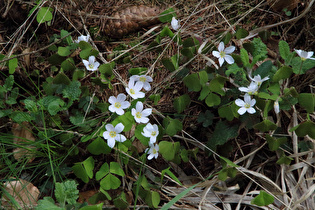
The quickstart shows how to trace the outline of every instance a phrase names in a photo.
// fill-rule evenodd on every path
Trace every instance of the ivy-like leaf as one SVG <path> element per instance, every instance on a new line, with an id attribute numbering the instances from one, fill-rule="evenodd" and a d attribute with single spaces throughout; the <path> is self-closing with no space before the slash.
<path id="1" fill-rule="evenodd" d="M 73 101 L 78 99 L 81 93 L 81 88 L 80 90 L 81 83 L 78 81 L 71 81 L 69 85 L 64 88 L 62 92 L 64 97 L 67 98 L 68 98 Z"/>
<path id="2" fill-rule="evenodd" d="M 79 190 L 77 190 L 77 188 L 78 184 L 73 180 L 67 180 L 67 181 L 60 183 L 57 182 L 55 186 L 55 195 L 58 202 L 59 203 L 63 206 L 64 206 L 65 202 L 66 202 L 71 205 L 75 205 L 76 203 L 76 201 L 79 197 Z"/>

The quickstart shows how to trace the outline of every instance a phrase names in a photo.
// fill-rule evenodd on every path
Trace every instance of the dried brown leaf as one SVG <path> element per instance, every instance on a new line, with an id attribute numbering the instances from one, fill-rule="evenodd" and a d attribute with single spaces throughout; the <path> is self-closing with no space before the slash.
<path id="1" fill-rule="evenodd" d="M 29 144 L 35 141 L 35 138 L 31 132 L 30 126 L 27 122 L 23 122 L 22 125 L 16 123 L 12 125 L 12 132 L 15 137 L 13 140 L 13 143 L 22 147 L 18 147 L 13 150 L 13 155 L 16 160 L 19 161 L 24 160 L 22 159 L 27 158 L 29 163 L 33 161 L 35 158 L 35 152 L 34 154 L 35 147 Z"/>

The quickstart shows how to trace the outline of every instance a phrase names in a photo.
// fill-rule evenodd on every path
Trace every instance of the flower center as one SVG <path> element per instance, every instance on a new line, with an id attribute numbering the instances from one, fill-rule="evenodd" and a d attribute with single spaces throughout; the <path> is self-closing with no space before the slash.
<path id="1" fill-rule="evenodd" d="M 249 109 L 251 107 L 249 103 L 247 103 L 243 106 L 247 109 Z"/>
<path id="2" fill-rule="evenodd" d="M 136 115 L 137 118 L 141 118 L 142 117 L 142 113 L 141 112 L 137 112 Z"/>
<path id="3" fill-rule="evenodd" d="M 116 136 L 116 132 L 114 131 L 110 131 L 109 133 L 110 137 L 114 138 Z"/>
<path id="4" fill-rule="evenodd" d="M 307 59 L 305 57 L 301 57 L 301 59 L 303 62 Z"/>
<path id="5" fill-rule="evenodd" d="M 130 93 L 133 94 L 135 94 L 135 90 L 134 89 L 130 89 Z"/>
<path id="6" fill-rule="evenodd" d="M 145 77 L 141 77 L 138 79 L 142 82 L 146 82 L 146 78 Z"/>
<path id="7" fill-rule="evenodd" d="M 121 103 L 119 102 L 117 102 L 113 105 L 117 108 L 120 108 L 121 107 Z"/>
<path id="8" fill-rule="evenodd" d="M 220 57 L 223 58 L 225 57 L 226 53 L 223 51 L 220 52 Z"/>
<path id="9" fill-rule="evenodd" d="M 156 131 L 152 131 L 151 134 L 151 136 L 155 136 L 156 135 Z"/>
<path id="10" fill-rule="evenodd" d="M 156 154 L 157 152 L 155 148 L 154 149 L 153 147 L 152 154 Z"/>
<path id="11" fill-rule="evenodd" d="M 88 64 L 89 68 L 93 69 L 94 68 L 94 64 L 89 64 L 89 66 Z"/>

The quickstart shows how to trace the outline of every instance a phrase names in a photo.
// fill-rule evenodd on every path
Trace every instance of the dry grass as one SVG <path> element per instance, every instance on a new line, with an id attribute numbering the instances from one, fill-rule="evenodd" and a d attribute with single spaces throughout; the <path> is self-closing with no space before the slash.
<path id="1" fill-rule="evenodd" d="M 51 72 L 48 64 L 39 64 L 36 59 L 46 56 L 45 51 L 40 49 L 47 47 L 50 36 L 62 29 L 74 32 L 73 37 L 82 34 L 90 33 L 90 28 L 97 27 L 96 32 L 92 34 L 95 46 L 100 52 L 99 59 L 103 62 L 117 61 L 128 53 L 131 57 L 131 63 L 117 65 L 114 71 L 116 78 L 112 92 L 104 92 L 97 87 L 93 90 L 95 95 L 102 100 L 106 101 L 110 95 L 122 92 L 128 80 L 128 69 L 135 67 L 145 67 L 149 69 L 148 74 L 154 78 L 155 84 L 149 94 L 159 93 L 162 97 L 158 105 L 149 104 L 154 110 L 156 123 L 160 123 L 167 114 L 173 114 L 172 101 L 176 97 L 188 92 L 195 101 L 191 108 L 185 111 L 184 129 L 180 134 L 169 139 L 173 141 L 180 141 L 183 146 L 190 148 L 199 148 L 198 159 L 181 165 L 171 164 L 171 166 L 184 186 L 174 186 L 176 182 L 167 176 L 169 184 L 161 185 L 159 191 L 163 203 L 167 202 L 190 186 L 219 171 L 222 166 L 218 163 L 219 155 L 216 153 L 208 158 L 205 151 L 210 150 L 200 136 L 201 131 L 193 127 L 200 112 L 205 111 L 206 107 L 197 101 L 197 97 L 187 91 L 183 83 L 175 78 L 176 72 L 171 74 L 165 69 L 160 61 L 165 57 L 170 57 L 179 51 L 178 46 L 169 39 L 165 39 L 161 42 L 161 46 L 164 50 L 159 54 L 153 51 L 148 51 L 147 47 L 161 30 L 163 23 L 133 34 L 118 40 L 107 39 L 102 32 L 106 18 L 110 17 L 112 11 L 118 10 L 123 6 L 144 4 L 168 8 L 173 7 L 176 11 L 182 27 L 182 38 L 193 36 L 203 42 L 210 41 L 218 43 L 222 38 L 222 32 L 234 32 L 237 25 L 253 32 L 249 35 L 256 36 L 256 29 L 291 19 L 282 12 L 278 13 L 272 10 L 265 1 L 211 1 L 189 0 L 180 2 L 176 1 L 138 1 L 134 0 L 126 1 L 111 0 L 83 1 L 68 0 L 66 1 L 48 1 L 44 4 L 55 9 L 52 26 L 43 25 L 37 26 L 33 20 L 16 20 L 10 16 L 5 17 L 5 21 L 16 21 L 15 29 L 10 28 L 9 32 L 0 31 L 1 48 L 0 53 L 9 56 L 13 54 L 18 55 L 20 59 L 26 57 L 25 50 L 29 49 L 29 64 L 23 63 L 28 71 L 35 68 L 41 70 L 41 80 L 56 73 Z M 257 209 L 249 202 L 263 189 L 275 197 L 274 204 L 260 209 L 315 209 L 314 196 L 315 187 L 314 172 L 314 151 L 298 152 L 298 142 L 304 140 L 314 145 L 314 139 L 300 139 L 289 130 L 303 120 L 305 116 L 299 113 L 298 107 L 294 106 L 292 110 L 283 112 L 278 122 L 287 133 L 282 135 L 287 137 L 293 149 L 287 148 L 284 152 L 295 160 L 289 165 L 280 165 L 274 164 L 281 154 L 270 152 L 266 146 L 265 135 L 252 133 L 244 129 L 240 130 L 241 136 L 230 143 L 234 146 L 228 157 L 239 166 L 237 176 L 224 182 L 220 181 L 216 175 L 196 187 L 180 199 L 172 208 L 177 209 Z M 280 35 L 271 37 L 275 42 L 282 39 L 287 41 L 292 49 L 296 47 L 308 50 L 315 50 L 314 24 L 315 14 L 314 8 L 299 20 L 277 26 L 271 29 Z M 298 90 L 311 90 L 310 85 L 314 84 L 314 72 L 287 81 Z M 154 184 L 154 177 L 160 177 L 162 168 L 168 164 L 162 158 L 145 166 L 147 170 L 147 176 Z M 187 67 L 193 72 L 197 72 L 206 66 L 207 61 L 201 57 L 197 57 L 184 63 L 180 68 Z M 296 17 L 306 10 L 308 3 L 314 1 L 307 1 L 296 8 L 292 16 Z M 127 46 L 119 56 L 109 58 L 116 48 L 122 44 Z M 30 2 L 16 1 L 11 9 L 28 6 Z M 125 180 L 128 184 L 136 179 L 137 173 Z M 275 53 L 275 47 L 269 42 L 269 50 Z M 233 39 L 234 44 L 239 48 L 242 43 Z M 16 73 L 22 78 L 26 78 L 22 71 Z M 136 163 L 142 163 L 138 160 L 126 154 Z M 88 77 L 82 81 L 89 86 Z M 310 114 L 311 119 L 315 120 L 315 114 Z M 280 57 L 271 57 L 273 61 Z M 9 26 L 1 25 L 2 29 Z M 0 67 L 5 70 L 5 66 Z"/>

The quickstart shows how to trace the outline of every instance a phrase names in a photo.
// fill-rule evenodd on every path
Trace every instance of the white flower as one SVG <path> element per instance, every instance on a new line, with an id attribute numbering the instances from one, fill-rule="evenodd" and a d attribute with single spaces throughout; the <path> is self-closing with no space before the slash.
<path id="1" fill-rule="evenodd" d="M 78 42 L 83 41 L 88 42 L 88 41 L 90 37 L 90 35 L 84 36 L 85 35 L 80 35 L 82 36 L 79 36 L 77 40 L 75 40 L 76 43 L 80 43 Z"/>
<path id="2" fill-rule="evenodd" d="M 120 134 L 123 130 L 124 129 L 124 125 L 121 123 L 120 123 L 115 126 L 115 127 L 111 124 L 107 124 L 105 127 L 107 131 L 104 132 L 103 135 L 104 138 L 107 139 L 107 143 L 109 147 L 113 148 L 115 145 L 115 141 L 122 142 L 123 142 L 127 139 L 126 138 L 124 135 Z"/>
<path id="3" fill-rule="evenodd" d="M 258 94 L 258 90 L 259 88 L 257 84 L 258 83 L 256 83 L 252 81 L 248 87 L 240 87 L 238 88 L 240 91 L 248 93 L 250 95 L 256 95 Z"/>
<path id="4" fill-rule="evenodd" d="M 264 77 L 262 80 L 260 75 L 256 75 L 256 76 L 253 77 L 255 78 L 252 78 L 249 76 L 251 80 L 257 84 L 259 88 L 261 86 L 262 82 L 267 81 L 265 80 L 269 80 L 269 76 L 265 77 Z"/>
<path id="5" fill-rule="evenodd" d="M 143 103 L 140 101 L 139 100 L 136 104 L 136 109 L 133 108 L 131 111 L 131 112 L 134 117 L 136 122 L 139 123 L 148 123 L 149 121 L 149 120 L 148 116 L 151 115 L 152 111 L 152 109 L 148 108 L 143 110 Z"/>
<path id="6" fill-rule="evenodd" d="M 120 93 L 117 97 L 111 96 L 109 98 L 109 103 L 111 103 L 110 107 L 109 105 L 109 110 L 114 113 L 116 112 L 119 115 L 123 115 L 124 113 L 124 109 L 128 108 L 130 105 L 131 104 L 127 101 L 125 101 L 126 99 L 126 95 L 122 93 Z"/>
<path id="7" fill-rule="evenodd" d="M 278 101 L 276 100 L 274 103 L 274 110 L 276 114 L 280 113 L 280 110 Z"/>
<path id="8" fill-rule="evenodd" d="M 256 112 L 256 110 L 252 107 L 255 105 L 256 101 L 255 99 L 251 99 L 250 95 L 246 94 L 245 93 L 244 100 L 244 101 L 240 99 L 236 99 L 235 104 L 240 107 L 241 107 L 238 111 L 239 114 L 242 115 L 247 111 L 248 113 L 252 114 Z"/>
<path id="9" fill-rule="evenodd" d="M 144 151 L 150 155 L 146 158 L 149 160 L 151 160 L 153 158 L 157 159 L 158 156 L 159 146 L 158 144 L 154 145 L 153 144 L 149 144 L 150 148 L 148 148 Z"/>
<path id="10" fill-rule="evenodd" d="M 134 79 L 135 82 L 142 82 L 143 87 L 146 91 L 150 91 L 151 90 L 151 86 L 150 86 L 149 82 L 152 82 L 153 80 L 150 76 L 142 75 L 138 76 L 140 75 L 134 75 L 130 77 L 130 79 Z"/>
<path id="11" fill-rule="evenodd" d="M 313 56 L 314 52 L 312 51 L 306 52 L 308 51 L 294 49 L 299 56 L 300 56 L 302 61 L 306 61 L 304 60 L 309 59 L 315 60 L 315 58 L 310 58 Z"/>
<path id="12" fill-rule="evenodd" d="M 89 60 L 87 61 L 88 60 L 83 60 L 83 62 L 85 66 L 87 69 L 87 70 L 92 71 L 93 71 L 97 70 L 100 65 L 100 63 L 96 61 L 95 60 L 95 56 L 89 56 Z"/>
<path id="13" fill-rule="evenodd" d="M 231 47 L 224 48 L 224 43 L 222 42 L 221 41 L 218 47 L 218 51 L 213 51 L 212 54 L 214 56 L 218 58 L 219 58 L 219 63 L 221 67 L 224 62 L 224 59 L 228 64 L 232 64 L 234 63 L 234 59 L 229 54 L 233 53 L 235 49 L 235 47 L 233 46 L 229 46 Z"/>
<path id="14" fill-rule="evenodd" d="M 146 137 L 150 138 L 150 144 L 152 144 L 156 142 L 156 139 L 159 133 L 158 126 L 155 124 L 151 125 L 153 124 L 148 123 L 143 129 L 142 135 Z"/>
<path id="15" fill-rule="evenodd" d="M 142 89 L 143 85 L 143 83 L 139 81 L 137 82 L 135 82 L 135 76 L 134 78 L 130 78 L 128 85 L 128 87 L 126 87 L 126 92 L 134 99 L 142 98 L 146 95 L 144 93 L 140 91 Z"/>
<path id="16" fill-rule="evenodd" d="M 174 17 L 172 17 L 171 25 L 174 30 L 178 30 L 180 27 L 179 21 Z"/>

